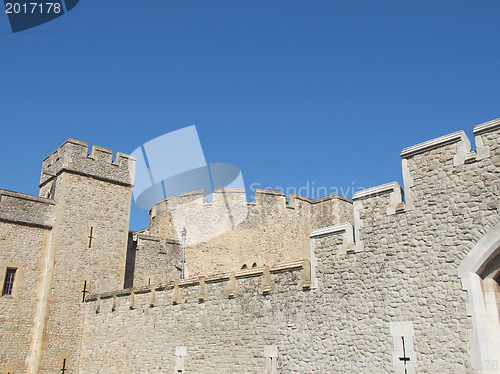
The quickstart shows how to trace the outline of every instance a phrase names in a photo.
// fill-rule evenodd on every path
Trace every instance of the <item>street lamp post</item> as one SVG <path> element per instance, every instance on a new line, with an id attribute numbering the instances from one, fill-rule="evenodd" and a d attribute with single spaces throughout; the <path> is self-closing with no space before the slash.
<path id="1" fill-rule="evenodd" d="M 187 231 L 184 227 L 182 231 L 181 230 L 182 238 L 182 253 L 181 266 L 182 264 L 181 273 L 181 279 L 185 279 L 185 255 L 186 237 Z"/>

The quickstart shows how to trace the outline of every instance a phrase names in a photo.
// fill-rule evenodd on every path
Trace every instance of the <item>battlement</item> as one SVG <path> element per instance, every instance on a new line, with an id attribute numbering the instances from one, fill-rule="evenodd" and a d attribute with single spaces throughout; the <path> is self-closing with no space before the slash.
<path id="1" fill-rule="evenodd" d="M 186 229 L 186 273 L 188 277 L 210 274 L 216 272 L 236 271 L 245 267 L 264 264 L 272 265 L 307 257 L 309 250 L 310 232 L 317 228 L 343 223 L 353 223 L 352 200 L 338 195 L 331 195 L 316 199 L 312 199 L 292 193 L 288 200 L 283 191 L 260 189 L 255 190 L 255 202 L 247 201 L 245 188 L 219 188 L 212 193 L 213 201 L 209 203 L 204 190 L 199 190 L 183 193 L 179 197 L 171 196 L 161 201 L 150 210 L 149 234 L 159 238 L 181 242 L 183 229 Z M 143 270 L 139 264 L 137 268 L 140 274 L 136 279 L 139 283 L 152 278 L 158 278 L 159 273 L 149 269 Z M 146 253 L 137 252 L 138 263 L 148 263 L 141 259 Z"/>
<path id="2" fill-rule="evenodd" d="M 491 121 L 475 126 L 473 131 L 475 138 L 476 151 L 471 152 L 471 143 L 465 132 L 462 130 L 403 149 L 401 156 L 402 159 L 409 159 L 417 155 L 426 153 L 436 149 L 443 148 L 448 145 L 456 145 L 454 159 L 454 166 L 466 163 L 470 163 L 476 161 L 489 157 L 489 146 L 498 146 L 498 139 L 488 136 L 500 130 L 500 119 L 496 119 Z"/>
<path id="3" fill-rule="evenodd" d="M 390 196 L 386 211 L 389 214 L 401 213 L 415 209 L 413 191 L 418 187 L 414 184 L 416 179 L 427 184 L 431 173 L 439 173 L 439 180 L 440 184 L 444 183 L 451 175 L 443 170 L 473 163 L 490 158 L 491 154 L 500 146 L 498 135 L 500 128 L 500 118 L 475 126 L 474 130 L 476 150 L 471 152 L 471 142 L 464 131 L 459 131 L 414 145 L 403 149 L 401 153 L 404 191 L 397 182 L 393 182 L 359 191 L 353 196 L 355 216 L 362 200 L 373 198 L 378 199 L 384 195 Z"/>
<path id="4" fill-rule="evenodd" d="M 53 220 L 52 213 L 54 204 L 54 200 L 46 198 L 0 189 L 0 220 L 10 222 L 49 229 L 53 226 Z"/>
<path id="5" fill-rule="evenodd" d="M 352 222 L 352 200 L 335 194 L 316 199 L 312 199 L 296 194 L 290 194 L 288 201 L 283 191 L 276 190 L 256 189 L 255 194 L 255 202 L 248 202 L 246 198 L 246 190 L 242 188 L 218 188 L 213 193 L 213 201 L 209 204 L 204 190 L 197 190 L 180 194 L 178 198 L 174 196 L 170 196 L 156 204 L 150 211 L 150 230 L 154 235 L 163 237 L 162 228 L 169 227 L 169 234 L 165 237 L 176 240 L 180 240 L 179 232 L 185 227 L 191 232 L 198 232 L 198 237 L 195 242 L 202 242 L 235 228 L 250 217 L 259 217 L 283 215 L 291 219 L 299 218 L 310 223 L 315 228 L 343 222 Z M 263 228 L 254 226 L 253 229 L 259 230 Z"/>
<path id="6" fill-rule="evenodd" d="M 113 160 L 113 154 L 111 150 L 98 146 L 93 145 L 91 154 L 88 154 L 88 144 L 84 142 L 72 139 L 68 139 L 65 143 L 50 155 L 43 160 L 41 177 L 39 186 L 42 187 L 60 173 L 64 171 L 87 176 L 127 186 L 133 186 L 135 171 L 135 158 L 117 151 L 116 160 Z"/>
<path id="7" fill-rule="evenodd" d="M 215 274 L 204 277 L 197 277 L 161 284 L 151 285 L 88 295 L 85 299 L 85 303 L 95 303 L 94 307 L 97 313 L 105 311 L 101 304 L 108 299 L 110 304 L 106 311 L 112 311 L 155 307 L 161 305 L 176 305 L 188 303 L 201 303 L 212 300 L 231 299 L 236 298 L 244 293 L 258 293 L 264 295 L 282 292 L 284 288 L 296 287 L 297 291 L 305 291 L 310 289 L 311 283 L 311 268 L 309 260 L 300 260 L 271 267 L 263 266 L 230 273 Z M 285 272 L 288 276 L 287 282 L 277 278 L 285 278 Z M 253 280 L 247 284 L 244 284 L 247 280 Z"/>
<path id="8" fill-rule="evenodd" d="M 246 198 L 246 188 L 216 188 L 212 195 L 214 199 L 210 204 L 207 199 L 205 190 L 198 190 L 190 191 L 180 194 L 179 197 L 173 195 L 166 198 L 157 203 L 151 210 L 150 214 L 153 216 L 162 211 L 186 207 L 188 206 L 192 208 L 196 206 L 203 207 L 235 205 L 253 207 L 258 209 L 267 208 L 288 209 L 298 209 L 304 206 L 304 204 L 313 205 L 319 204 L 334 200 L 352 204 L 352 200 L 341 195 L 333 194 L 315 199 L 311 199 L 304 196 L 292 193 L 288 199 L 283 191 L 279 190 L 259 189 L 255 189 L 255 202 L 248 202 Z"/>

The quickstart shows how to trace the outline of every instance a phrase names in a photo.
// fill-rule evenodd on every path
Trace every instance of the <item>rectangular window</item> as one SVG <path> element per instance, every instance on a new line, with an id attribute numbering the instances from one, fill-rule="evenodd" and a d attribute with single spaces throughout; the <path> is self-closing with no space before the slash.
<path id="1" fill-rule="evenodd" d="M 17 269 L 9 268 L 8 267 L 6 274 L 4 283 L 3 287 L 2 296 L 7 295 L 11 296 L 13 292 L 13 288 L 14 284 L 15 276 Z"/>

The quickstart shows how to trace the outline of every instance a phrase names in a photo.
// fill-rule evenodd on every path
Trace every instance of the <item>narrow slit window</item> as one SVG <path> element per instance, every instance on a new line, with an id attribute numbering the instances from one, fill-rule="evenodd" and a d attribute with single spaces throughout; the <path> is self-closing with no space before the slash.
<path id="1" fill-rule="evenodd" d="M 61 370 L 60 370 L 62 374 L 65 374 L 68 369 L 67 370 L 66 363 L 66 358 L 64 358 L 63 361 L 63 365 Z"/>
<path id="2" fill-rule="evenodd" d="M 92 248 L 92 239 L 94 239 L 93 232 L 93 227 L 90 227 L 89 239 L 88 244 L 88 248 Z"/>
<path id="3" fill-rule="evenodd" d="M 84 281 L 82 292 L 82 302 L 85 302 L 85 297 L 88 292 L 89 292 L 88 287 L 88 281 Z"/>
<path id="4" fill-rule="evenodd" d="M 3 287 L 2 296 L 6 295 L 11 296 L 12 296 L 15 277 L 17 269 L 9 268 L 7 270 Z"/>
<path id="5" fill-rule="evenodd" d="M 53 199 L 54 199 L 55 195 L 55 189 L 56 179 L 54 178 L 51 188 L 48 195 L 48 198 Z"/>

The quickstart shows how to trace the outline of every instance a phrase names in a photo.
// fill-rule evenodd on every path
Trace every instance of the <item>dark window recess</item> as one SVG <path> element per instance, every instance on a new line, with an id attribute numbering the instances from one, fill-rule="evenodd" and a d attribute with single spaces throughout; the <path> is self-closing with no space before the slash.
<path id="1" fill-rule="evenodd" d="M 89 292 L 87 286 L 87 281 L 84 281 L 84 283 L 82 293 L 82 302 L 86 301 L 85 300 L 85 297 L 88 292 Z"/>
<path id="2" fill-rule="evenodd" d="M 256 266 L 258 265 L 254 262 L 252 266 L 252 268 L 258 267 Z"/>
<path id="3" fill-rule="evenodd" d="M 90 232 L 89 237 L 88 248 L 91 248 L 92 246 L 92 239 L 94 238 L 93 235 L 93 227 L 90 227 Z"/>
<path id="4" fill-rule="evenodd" d="M 404 362 L 404 368 L 405 374 L 407 374 L 407 362 L 411 361 L 410 360 L 410 358 L 406 356 L 405 346 L 405 342 L 404 337 L 402 337 L 403 351 L 403 357 L 399 357 L 399 360 Z"/>
<path id="5" fill-rule="evenodd" d="M 51 199 L 54 199 L 55 195 L 55 190 L 56 180 L 55 177 L 51 187 L 48 197 Z"/>
<path id="6" fill-rule="evenodd" d="M 64 374 L 65 374 L 68 369 L 66 367 L 66 358 L 64 358 L 63 361 L 63 366 L 61 370 L 61 373 Z"/>
<path id="7" fill-rule="evenodd" d="M 12 295 L 15 277 L 15 276 L 17 269 L 8 268 L 6 274 L 4 283 L 3 287 L 2 296 L 7 295 Z"/>
<path id="8" fill-rule="evenodd" d="M 247 265 L 245 264 L 240 268 L 243 269 L 247 269 Z"/>

